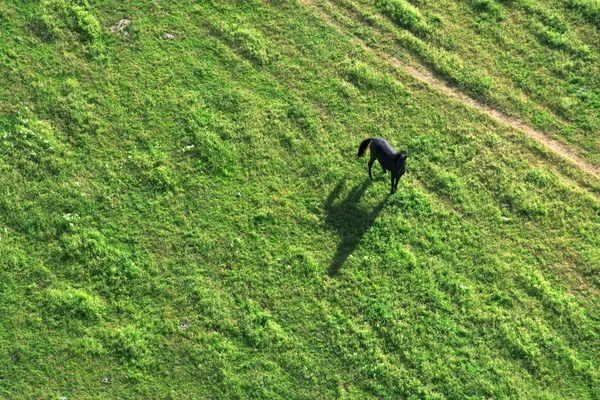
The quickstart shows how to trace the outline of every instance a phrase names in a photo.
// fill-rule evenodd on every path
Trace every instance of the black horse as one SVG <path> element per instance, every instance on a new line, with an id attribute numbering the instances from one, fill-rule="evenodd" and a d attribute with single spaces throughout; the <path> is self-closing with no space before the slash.
<path id="1" fill-rule="evenodd" d="M 377 158 L 385 173 L 388 169 L 391 173 L 391 195 L 396 191 L 399 180 L 406 171 L 406 163 L 407 155 L 405 151 L 397 152 L 385 139 L 369 138 L 361 142 L 358 152 L 358 157 L 364 156 L 367 148 L 370 149 L 369 174 L 370 179 L 373 180 L 371 170 L 373 163 Z"/>

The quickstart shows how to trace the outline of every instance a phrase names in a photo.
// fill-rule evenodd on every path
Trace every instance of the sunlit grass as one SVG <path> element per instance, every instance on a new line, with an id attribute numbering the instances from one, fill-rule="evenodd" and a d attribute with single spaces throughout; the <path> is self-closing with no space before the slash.
<path id="1" fill-rule="evenodd" d="M 0 398 L 335 398 L 598 397 L 600 252 L 598 182 L 519 134 L 426 87 L 355 45 L 353 32 L 333 29 L 302 3 L 270 1 L 211 2 L 51 1 L 0 4 L 0 75 L 0 327 Z M 389 177 L 374 167 L 374 183 L 369 182 L 365 159 L 355 159 L 359 142 L 368 137 L 383 137 L 410 155 L 396 194 L 389 196 Z M 124 19 L 132 20 L 122 29 L 110 29 Z"/>

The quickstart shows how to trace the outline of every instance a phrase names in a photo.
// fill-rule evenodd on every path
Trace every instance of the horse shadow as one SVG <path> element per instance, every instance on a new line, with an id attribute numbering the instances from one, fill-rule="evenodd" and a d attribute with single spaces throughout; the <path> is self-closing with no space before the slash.
<path id="1" fill-rule="evenodd" d="M 342 201 L 335 202 L 344 188 L 345 184 L 346 178 L 342 178 L 329 195 L 325 204 L 326 217 L 325 222 L 328 227 L 337 232 L 341 236 L 341 241 L 331 262 L 328 272 L 330 276 L 335 276 L 339 271 L 350 255 L 353 252 L 364 235 L 370 228 L 383 208 L 389 196 L 389 194 L 384 198 L 374 207 L 369 211 L 367 206 L 358 204 L 366 189 L 369 186 L 370 180 L 366 179 L 360 184 L 354 187 Z"/>

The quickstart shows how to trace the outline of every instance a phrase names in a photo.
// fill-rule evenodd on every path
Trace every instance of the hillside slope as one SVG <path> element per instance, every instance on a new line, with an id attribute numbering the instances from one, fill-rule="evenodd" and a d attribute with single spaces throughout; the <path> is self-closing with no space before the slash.
<path id="1" fill-rule="evenodd" d="M 382 4 L 360 2 L 352 12 L 352 3 L 293 1 L 165 1 L 8 0 L 0 6 L 0 256 L 0 398 L 461 398 L 599 398 L 600 184 L 592 177 L 523 134 L 425 84 L 356 43 L 355 10 Z M 409 153 L 408 168 L 396 194 L 389 196 L 389 179 L 374 167 L 375 183 L 368 180 L 365 159 L 356 159 L 357 146 L 365 137 L 383 137 Z M 549 108 L 544 99 L 531 98 L 533 106 Z M 599 47 L 591 40 L 586 45 L 592 58 Z M 384 38 L 368 44 L 386 50 Z M 560 123 L 578 130 L 580 125 L 568 120 Z M 591 19 L 576 20 L 585 31 Z M 582 156 L 594 163 L 593 148 Z M 582 103 L 583 110 L 593 115 L 595 108 Z"/>
<path id="2" fill-rule="evenodd" d="M 600 3 L 592 1 L 463 0 L 459 1 L 401 0 L 312 0 L 304 3 L 318 7 L 321 13 L 345 25 L 347 31 L 385 53 L 417 66 L 425 67 L 480 101 L 519 118 L 557 140 L 570 145 L 574 151 L 598 164 L 600 149 L 597 136 L 600 106 L 599 54 L 600 42 Z"/>

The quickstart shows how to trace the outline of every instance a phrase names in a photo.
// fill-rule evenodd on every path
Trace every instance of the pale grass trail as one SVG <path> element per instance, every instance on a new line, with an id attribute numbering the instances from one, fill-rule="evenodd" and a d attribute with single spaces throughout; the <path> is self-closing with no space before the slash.
<path id="1" fill-rule="evenodd" d="M 582 159 L 574 150 L 539 131 L 534 129 L 520 121 L 484 104 L 442 81 L 426 68 L 416 68 L 405 63 L 396 57 L 369 47 L 361 38 L 353 37 L 354 41 L 366 51 L 374 53 L 383 60 L 436 90 L 486 115 L 496 121 L 524 133 L 528 137 L 541 144 L 548 149 L 566 159 L 596 179 L 600 180 L 600 168 Z M 310 0 L 300 0 L 300 3 L 312 9 L 332 27 L 342 33 L 342 27 Z"/>

